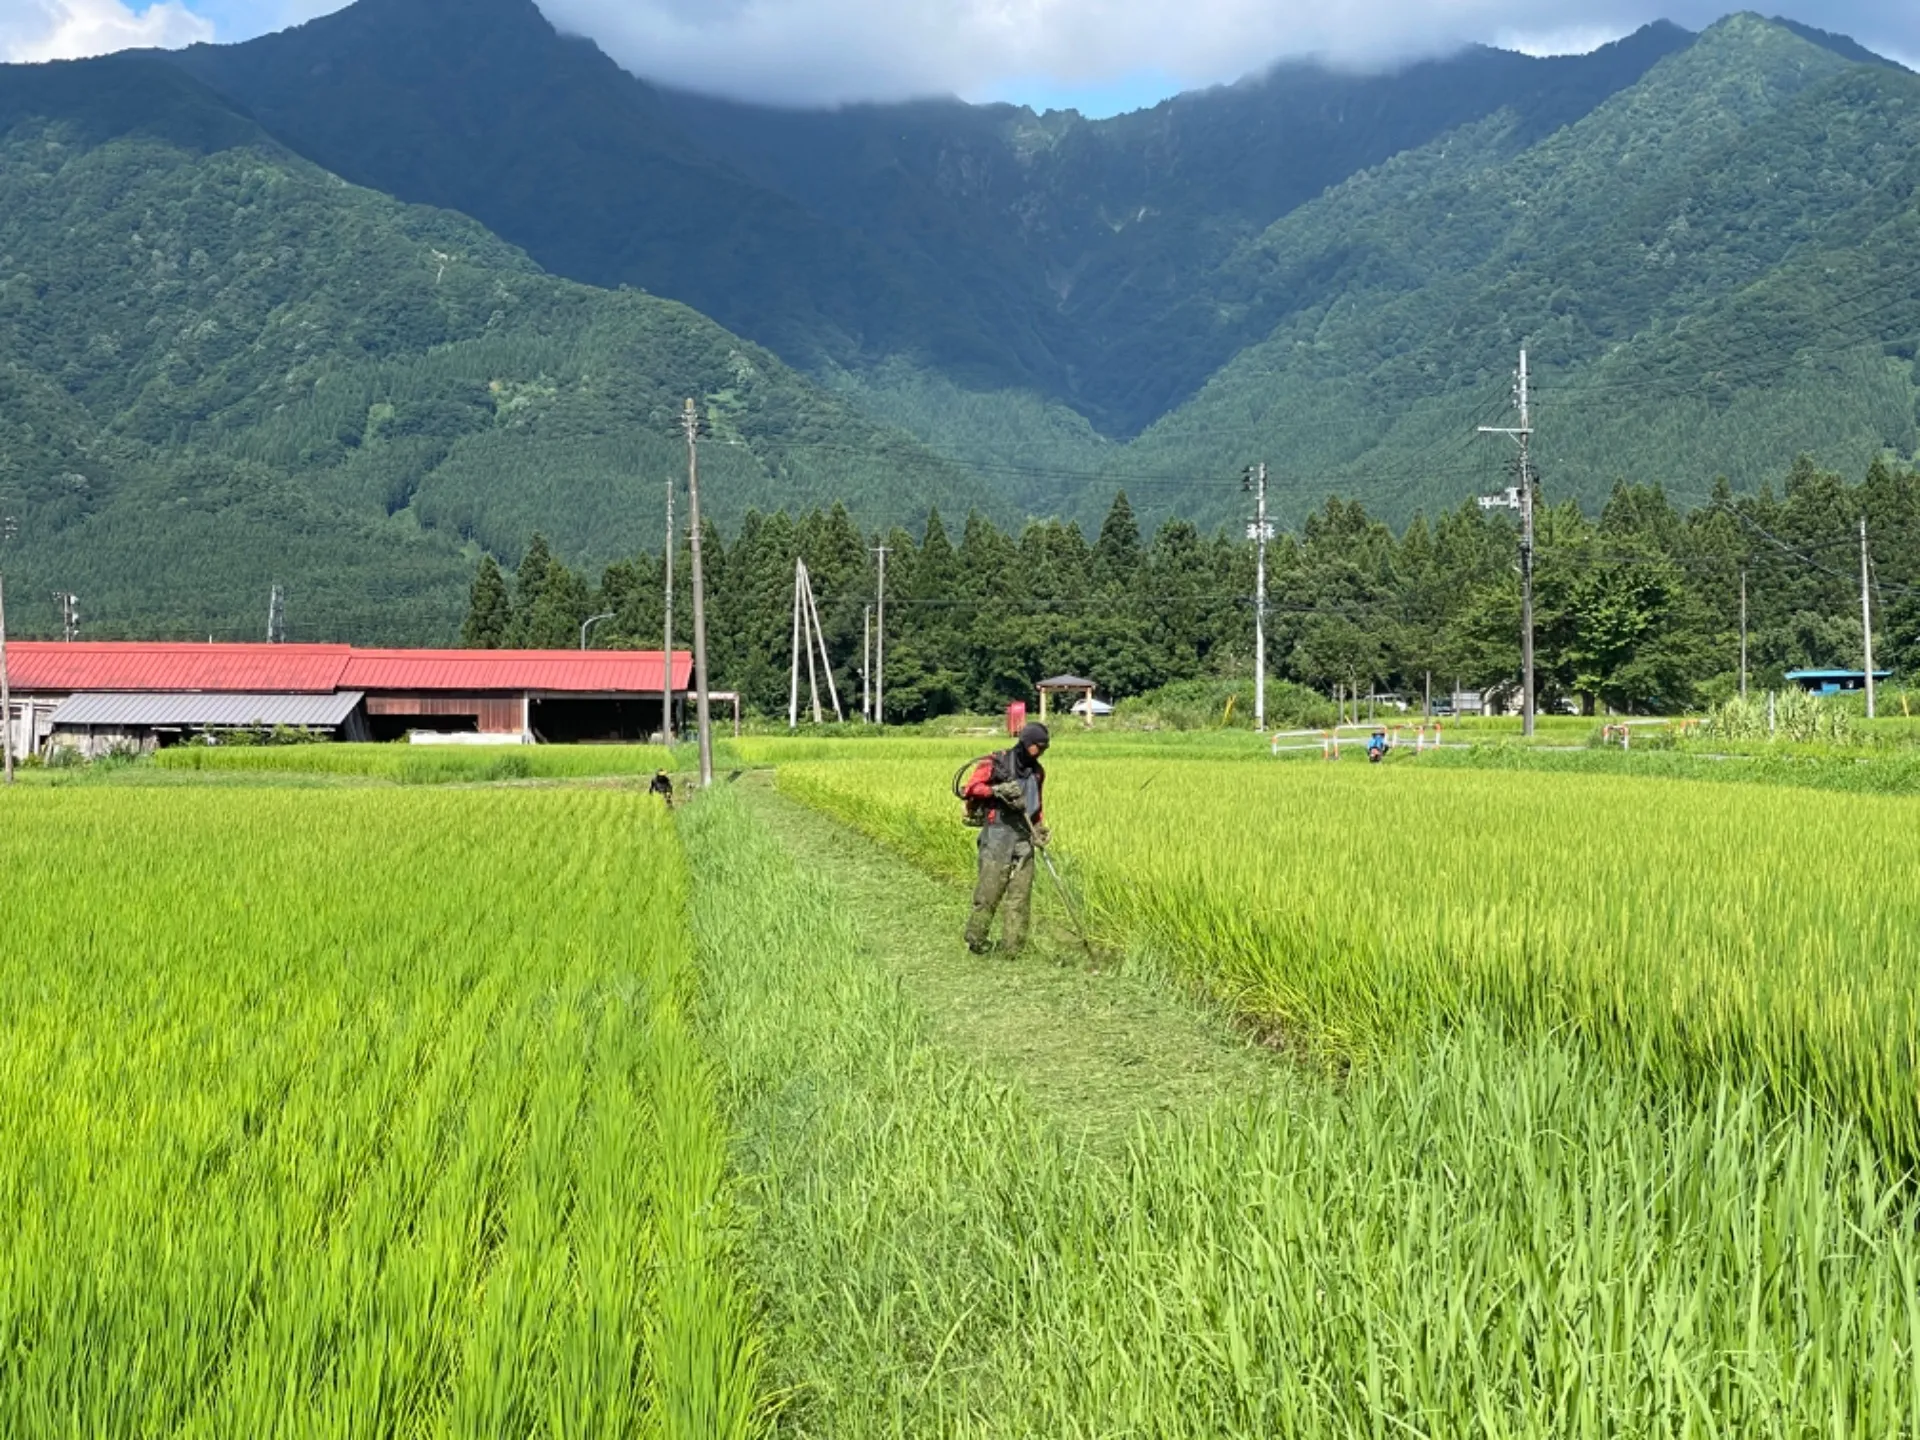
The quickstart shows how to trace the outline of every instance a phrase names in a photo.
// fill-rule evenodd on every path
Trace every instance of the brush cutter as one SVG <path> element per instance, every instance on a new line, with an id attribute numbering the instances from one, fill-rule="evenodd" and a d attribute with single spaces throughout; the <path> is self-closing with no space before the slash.
<path id="1" fill-rule="evenodd" d="M 1089 939 L 1077 905 L 1052 860 L 1046 846 L 1040 842 L 1030 817 L 1020 810 L 1020 817 L 1030 840 L 1049 874 L 1069 915 L 1072 926 L 1091 963 L 1098 963 Z"/>

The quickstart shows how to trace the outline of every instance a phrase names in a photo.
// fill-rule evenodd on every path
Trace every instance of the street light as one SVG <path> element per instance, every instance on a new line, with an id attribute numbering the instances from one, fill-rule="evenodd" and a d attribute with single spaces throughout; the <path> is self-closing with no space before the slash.
<path id="1" fill-rule="evenodd" d="M 587 618 L 580 627 L 580 647 L 584 652 L 588 647 L 588 633 L 591 627 L 601 621 L 613 617 L 616 612 L 605 612 Z"/>

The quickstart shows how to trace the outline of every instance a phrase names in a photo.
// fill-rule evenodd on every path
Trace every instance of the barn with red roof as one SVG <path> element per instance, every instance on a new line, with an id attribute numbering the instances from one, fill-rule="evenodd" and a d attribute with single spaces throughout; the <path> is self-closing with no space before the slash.
<path id="1" fill-rule="evenodd" d="M 478 741 L 521 742 L 637 741 L 655 737 L 662 728 L 664 687 L 679 715 L 693 669 L 689 653 L 627 650 L 540 651 L 362 649 L 346 645 L 16 642 L 6 648 L 17 751 L 41 749 L 58 735 L 86 749 L 163 746 L 222 729 L 293 727 L 349 740 L 471 736 Z"/>

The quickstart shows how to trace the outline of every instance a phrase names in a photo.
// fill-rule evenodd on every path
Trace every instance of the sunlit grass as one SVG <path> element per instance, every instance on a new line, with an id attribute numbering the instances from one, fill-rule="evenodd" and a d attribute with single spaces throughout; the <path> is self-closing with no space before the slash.
<path id="1" fill-rule="evenodd" d="M 1265 766 L 1162 758 L 1149 766 L 1093 757 L 1052 767 L 1048 814 L 1093 923 L 1117 945 L 1150 952 L 1303 1045 L 1351 1058 L 1437 1026 L 1480 1020 L 1519 1036 L 1560 1033 L 1618 1061 L 1685 1084 L 1703 1075 L 1750 1079 L 1791 1103 L 1808 1096 L 1864 1124 L 1899 1155 L 1920 1159 L 1920 1014 L 1911 977 L 1920 960 L 1920 857 L 1894 838 L 1920 825 L 1920 801 L 1606 776 L 1306 764 Z M 928 759 L 786 767 L 780 786 L 958 877 L 972 860 L 942 768 Z"/>
<path id="2" fill-rule="evenodd" d="M 1394 1050 L 1334 1087 L 1314 1073 L 1277 1071 L 1272 1095 L 1224 1105 L 1198 1122 L 1143 1121 L 1118 1164 L 1094 1157 L 1002 1080 L 933 1043 L 825 873 L 794 863 L 723 791 L 686 817 L 705 985 L 702 1015 L 750 1177 L 751 1259 L 768 1295 L 769 1359 L 797 1435 L 1269 1436 L 1888 1436 L 1910 1433 L 1920 1406 L 1920 1258 L 1915 1201 L 1849 1127 L 1806 1112 L 1779 1113 L 1754 1085 L 1728 1075 L 1699 1095 L 1652 1095 L 1578 1046 L 1538 1035 L 1518 1046 L 1478 1024 Z"/>
<path id="3" fill-rule="evenodd" d="M 748 1435 L 757 1410 L 757 1348 L 731 1260 L 732 1226 L 720 1165 L 725 1138 L 684 1019 L 692 959 L 684 928 L 686 877 L 672 833 L 655 806 L 619 793 L 88 789 L 0 795 L 0 870 L 8 879 L 0 946 L 0 1428 L 2 1435 Z"/>

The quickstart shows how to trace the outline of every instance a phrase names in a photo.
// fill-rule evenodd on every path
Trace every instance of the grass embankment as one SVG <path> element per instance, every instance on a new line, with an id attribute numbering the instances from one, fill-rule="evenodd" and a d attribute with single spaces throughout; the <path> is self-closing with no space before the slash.
<path id="1" fill-rule="evenodd" d="M 1161 758 L 1151 769 L 1090 757 L 1053 767 L 1049 812 L 1094 924 L 1114 946 L 1155 956 L 1238 1008 L 1318 1050 L 1359 1057 L 1438 1027 L 1484 1021 L 1520 1037 L 1554 1033 L 1662 1081 L 1691 1086 L 1723 1073 L 1756 1078 L 1791 1107 L 1809 1096 L 1866 1125 L 1897 1155 L 1920 1159 L 1920 1007 L 1910 981 L 1920 949 L 1920 857 L 1889 839 L 1920 825 L 1920 801 L 1574 775 L 1476 774 L 1409 766 L 1265 766 Z M 783 768 L 780 787 L 955 878 L 970 872 L 971 853 L 940 767 L 925 761 L 874 761 Z"/>
<path id="2" fill-rule="evenodd" d="M 1346 1436 L 1894 1435 L 1920 1416 L 1920 1212 L 1861 1140 L 1816 1115 L 1778 1116 L 1752 1086 L 1722 1080 L 1700 1105 L 1675 1094 L 1649 1096 L 1632 1078 L 1546 1036 L 1515 1048 L 1472 1026 L 1399 1049 L 1334 1088 L 1303 1072 L 1270 1099 L 1221 1104 L 1191 1120 L 1140 1124 L 1120 1161 L 1109 1164 L 1028 1103 L 1018 1076 L 985 1072 L 932 1039 L 824 856 L 792 857 L 724 790 L 683 816 L 703 977 L 701 1023 L 750 1183 L 746 1252 L 767 1301 L 768 1362 L 791 1433 L 821 1436 Z M 1000 961 L 974 961 L 989 986 Z"/>
<path id="3" fill-rule="evenodd" d="M 759 1401 L 757 1341 L 735 1267 L 724 1130 L 686 1015 L 693 961 L 684 925 L 687 879 L 670 827 L 640 798 L 606 793 L 89 789 L 0 794 L 0 868 L 10 879 L 0 940 L 0 1322 L 0 1433 L 25 1436 L 568 1435 L 748 1436 Z"/>

